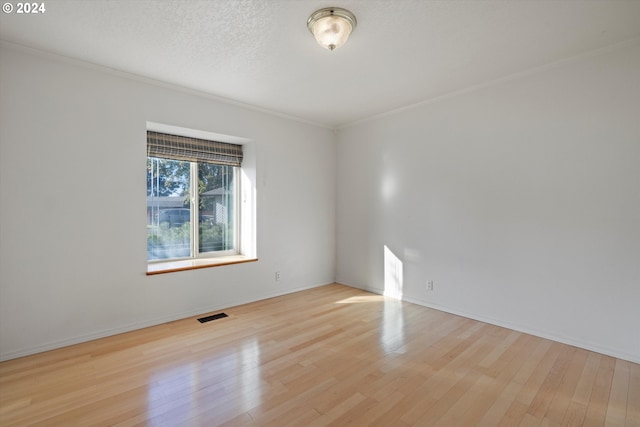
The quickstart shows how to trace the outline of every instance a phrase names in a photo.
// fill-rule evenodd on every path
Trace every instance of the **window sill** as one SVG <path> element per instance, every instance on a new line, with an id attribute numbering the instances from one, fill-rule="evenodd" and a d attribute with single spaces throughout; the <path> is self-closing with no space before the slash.
<path id="1" fill-rule="evenodd" d="M 183 260 L 163 262 L 153 263 L 148 263 L 146 275 L 151 275 L 168 273 L 182 271 L 213 267 L 258 261 L 258 258 L 252 258 L 240 255 L 234 255 L 215 258 L 206 258 Z"/>

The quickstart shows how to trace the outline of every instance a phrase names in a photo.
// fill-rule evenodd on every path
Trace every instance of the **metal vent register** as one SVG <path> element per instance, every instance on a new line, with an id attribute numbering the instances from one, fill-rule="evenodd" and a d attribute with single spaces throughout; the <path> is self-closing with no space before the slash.
<path id="1" fill-rule="evenodd" d="M 224 313 L 220 313 L 216 314 L 200 318 L 196 319 L 201 323 L 203 323 L 222 318 L 228 317 L 228 315 Z"/>

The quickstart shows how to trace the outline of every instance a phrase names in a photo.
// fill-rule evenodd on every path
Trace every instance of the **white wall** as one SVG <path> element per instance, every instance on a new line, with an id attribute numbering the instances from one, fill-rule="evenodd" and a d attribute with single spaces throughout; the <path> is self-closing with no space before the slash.
<path id="1" fill-rule="evenodd" d="M 640 49 L 638 45 L 587 58 L 340 130 L 337 148 L 331 131 L 158 85 L 2 44 L 0 54 L 0 359 L 6 359 L 334 281 L 384 292 L 384 245 L 402 261 L 403 297 L 407 300 L 526 331 L 631 360 L 640 361 L 640 83 Z M 145 123 L 149 121 L 253 139 L 257 159 L 258 253 L 260 262 L 146 277 L 145 192 Z M 427 278 L 436 281 L 433 293 L 424 291 Z M 282 271 L 282 282 L 274 282 L 274 271 Z"/>
<path id="2" fill-rule="evenodd" d="M 63 60 L 51 55 L 37 54 L 2 43 L 0 58 L 0 358 L 6 359 L 114 333 L 332 282 L 335 274 L 335 139 L 332 131 L 174 89 Z M 258 262 L 146 277 L 146 202 L 145 198 L 146 121 L 161 123 L 252 139 L 255 150 L 257 173 L 257 248 Z M 274 271 L 281 271 L 281 282 L 274 282 Z"/>
<path id="3" fill-rule="evenodd" d="M 338 138 L 337 245 L 337 282 L 384 293 L 384 245 L 402 262 L 402 295 L 407 300 L 632 360 L 640 363 L 640 45 L 630 46 L 571 61 L 530 74 L 342 129 Z M 435 280 L 434 292 L 425 291 L 426 280 Z"/>

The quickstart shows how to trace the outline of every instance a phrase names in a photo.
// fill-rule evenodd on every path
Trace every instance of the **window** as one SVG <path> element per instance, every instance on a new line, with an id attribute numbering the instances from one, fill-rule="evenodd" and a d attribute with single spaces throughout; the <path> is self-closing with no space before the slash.
<path id="1" fill-rule="evenodd" d="M 242 146 L 233 144 L 148 131 L 147 138 L 147 261 L 163 261 L 239 254 L 239 172 L 242 159 Z"/>

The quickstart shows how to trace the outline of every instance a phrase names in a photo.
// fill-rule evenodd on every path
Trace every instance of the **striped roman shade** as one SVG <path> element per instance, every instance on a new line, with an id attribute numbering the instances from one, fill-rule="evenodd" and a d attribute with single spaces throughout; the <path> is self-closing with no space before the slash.
<path id="1" fill-rule="evenodd" d="M 243 158 L 242 146 L 240 145 L 201 139 L 181 136 L 149 131 L 147 131 L 147 156 L 177 160 L 209 163 L 221 165 L 240 166 Z"/>

